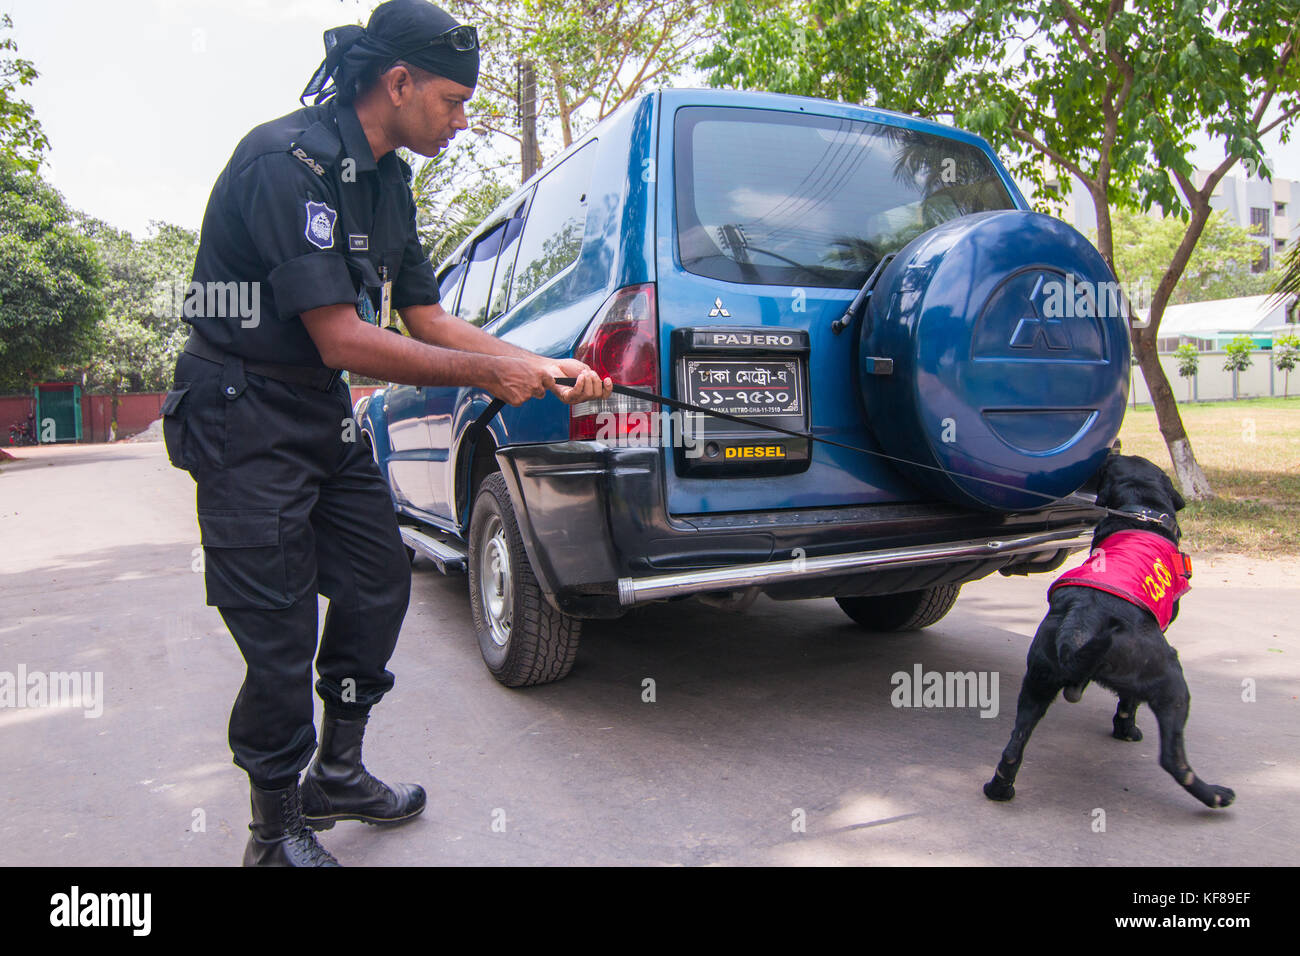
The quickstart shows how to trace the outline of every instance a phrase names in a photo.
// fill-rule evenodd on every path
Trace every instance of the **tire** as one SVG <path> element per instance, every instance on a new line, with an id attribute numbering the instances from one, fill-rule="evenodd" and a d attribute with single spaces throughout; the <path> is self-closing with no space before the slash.
<path id="1" fill-rule="evenodd" d="M 926 589 L 893 594 L 861 597 L 842 597 L 834 599 L 846 614 L 865 629 L 878 632 L 914 631 L 930 626 L 945 616 L 954 605 L 961 588 L 961 584 L 948 584 Z"/>
<path id="2" fill-rule="evenodd" d="M 569 673 L 575 660 L 581 632 L 581 621 L 559 612 L 545 598 L 532 571 L 513 510 L 508 489 L 500 472 L 485 477 L 477 492 L 471 515 L 467 561 L 472 615 L 482 657 L 488 669 L 499 682 L 508 687 L 532 686 L 560 680 Z"/>

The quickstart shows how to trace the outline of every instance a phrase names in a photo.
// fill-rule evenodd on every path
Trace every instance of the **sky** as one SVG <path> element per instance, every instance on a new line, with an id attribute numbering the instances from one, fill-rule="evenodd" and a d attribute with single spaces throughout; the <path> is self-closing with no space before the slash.
<path id="1" fill-rule="evenodd" d="M 0 0 L 0 12 L 12 15 L 19 55 L 33 61 L 42 76 L 20 95 L 32 103 L 52 145 L 43 173 L 74 207 L 142 237 L 153 219 L 198 229 L 212 185 L 240 138 L 253 126 L 297 109 L 302 88 L 323 56 L 322 31 L 367 17 L 375 0 Z M 1300 134 L 1283 146 L 1274 134 L 1266 144 L 1277 176 L 1300 180 Z M 1206 149 L 1196 158 L 1204 164 L 1215 163 L 1222 156 Z"/>

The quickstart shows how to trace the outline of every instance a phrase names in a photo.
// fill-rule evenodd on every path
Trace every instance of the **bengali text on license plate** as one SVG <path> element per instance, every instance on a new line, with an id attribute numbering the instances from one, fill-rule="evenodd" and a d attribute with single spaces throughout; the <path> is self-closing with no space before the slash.
<path id="1" fill-rule="evenodd" d="M 786 415 L 802 413 L 800 368 L 798 361 L 765 361 L 759 362 L 686 359 L 688 401 L 705 408 L 714 408 L 734 415 Z"/>

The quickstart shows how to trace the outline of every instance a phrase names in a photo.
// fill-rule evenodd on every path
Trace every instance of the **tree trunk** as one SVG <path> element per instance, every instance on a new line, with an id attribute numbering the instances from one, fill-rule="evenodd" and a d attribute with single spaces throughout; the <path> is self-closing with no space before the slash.
<path id="1" fill-rule="evenodd" d="M 1156 332 L 1161 316 L 1156 314 L 1153 307 L 1149 328 L 1133 330 L 1133 345 L 1156 412 L 1160 431 L 1167 445 L 1177 481 L 1184 498 L 1189 501 L 1210 499 L 1215 497 L 1209 482 L 1196 460 L 1176 403 L 1172 388 L 1165 374 L 1156 349 Z M 1152 333 L 1149 337 L 1143 333 Z"/>
<path id="2" fill-rule="evenodd" d="M 531 61 L 520 59 L 518 63 L 520 96 L 519 106 L 521 117 L 521 183 L 526 182 L 535 174 L 538 168 L 538 147 L 536 129 L 536 86 L 534 66 Z"/>
<path id="3" fill-rule="evenodd" d="M 563 148 L 567 148 L 573 141 L 570 108 L 565 91 L 561 72 L 554 62 L 548 61 L 552 76 L 554 91 L 556 98 L 557 110 L 561 123 Z"/>
<path id="4" fill-rule="evenodd" d="M 1109 207 L 1109 202 L 1105 185 L 1099 182 L 1089 183 L 1089 189 L 1096 213 L 1095 219 L 1098 233 L 1096 247 L 1102 255 L 1111 271 L 1120 279 L 1116 272 L 1113 249 L 1113 230 Z"/>
<path id="5" fill-rule="evenodd" d="M 1215 495 L 1206 476 L 1196 460 L 1170 385 L 1159 360 L 1157 349 L 1159 326 L 1166 308 L 1200 238 L 1212 211 L 1208 203 L 1208 196 L 1218 179 L 1206 183 L 1201 192 L 1196 192 L 1187 183 L 1184 188 L 1191 207 L 1190 221 L 1169 265 L 1154 292 L 1146 328 L 1134 329 L 1131 336 L 1156 413 L 1160 430 L 1168 448 L 1176 479 L 1185 500 L 1190 501 L 1213 499 Z"/>

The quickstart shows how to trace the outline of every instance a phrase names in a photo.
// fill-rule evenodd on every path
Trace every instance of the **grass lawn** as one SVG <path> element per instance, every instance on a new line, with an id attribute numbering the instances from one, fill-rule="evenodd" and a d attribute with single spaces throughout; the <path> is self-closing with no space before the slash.
<path id="1" fill-rule="evenodd" d="M 1226 551 L 1258 556 L 1300 556 L 1300 397 L 1183 404 L 1179 408 L 1196 456 L 1218 498 L 1212 501 L 1190 504 L 1178 517 L 1187 551 Z M 1151 405 L 1129 410 L 1120 433 L 1123 453 L 1147 457 L 1173 477 L 1172 464 Z"/>

